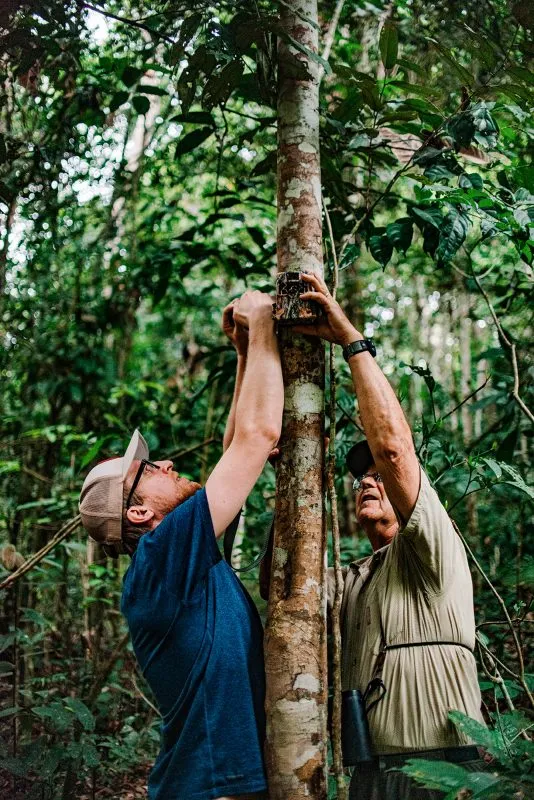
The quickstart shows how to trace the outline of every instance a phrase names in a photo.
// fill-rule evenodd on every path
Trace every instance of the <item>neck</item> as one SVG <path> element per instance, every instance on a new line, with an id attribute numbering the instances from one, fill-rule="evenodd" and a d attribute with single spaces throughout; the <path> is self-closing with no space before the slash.
<path id="1" fill-rule="evenodd" d="M 371 544 L 373 551 L 375 551 L 391 543 L 391 542 L 397 534 L 399 529 L 398 520 L 392 521 L 386 518 L 379 520 L 370 520 L 361 524 Z"/>

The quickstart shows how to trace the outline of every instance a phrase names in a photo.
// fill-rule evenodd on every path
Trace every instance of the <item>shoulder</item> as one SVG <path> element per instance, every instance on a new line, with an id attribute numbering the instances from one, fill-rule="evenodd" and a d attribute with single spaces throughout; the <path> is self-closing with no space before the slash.
<path id="1" fill-rule="evenodd" d="M 427 524 L 433 521 L 437 521 L 452 528 L 452 524 L 444 507 L 436 491 L 432 485 L 425 471 L 420 467 L 420 486 L 416 504 L 406 524 L 401 525 L 400 530 L 403 534 L 408 534 L 415 531 L 422 524 Z"/>

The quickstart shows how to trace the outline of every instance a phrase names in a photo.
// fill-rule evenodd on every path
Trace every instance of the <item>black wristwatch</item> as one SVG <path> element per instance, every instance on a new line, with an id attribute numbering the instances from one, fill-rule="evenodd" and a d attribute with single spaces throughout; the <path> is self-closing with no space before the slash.
<path id="1" fill-rule="evenodd" d="M 358 353 L 366 351 L 370 353 L 372 357 L 376 357 L 376 349 L 374 343 L 371 339 L 362 339 L 353 342 L 343 347 L 343 357 L 347 362 L 351 356 Z"/>

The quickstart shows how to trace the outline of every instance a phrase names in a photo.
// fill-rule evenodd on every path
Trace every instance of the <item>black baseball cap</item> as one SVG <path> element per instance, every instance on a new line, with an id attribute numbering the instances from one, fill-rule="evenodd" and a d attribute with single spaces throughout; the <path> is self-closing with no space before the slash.
<path id="1" fill-rule="evenodd" d="M 354 478 L 360 477 L 366 473 L 370 465 L 374 463 L 374 459 L 366 439 L 364 439 L 352 446 L 349 450 L 346 456 L 346 463 L 349 470 Z"/>

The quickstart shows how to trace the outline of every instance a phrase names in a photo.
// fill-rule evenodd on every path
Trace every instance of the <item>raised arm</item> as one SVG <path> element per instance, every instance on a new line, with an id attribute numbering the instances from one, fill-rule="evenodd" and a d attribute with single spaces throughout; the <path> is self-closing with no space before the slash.
<path id="1" fill-rule="evenodd" d="M 240 509 L 262 471 L 268 456 L 277 443 L 281 429 L 283 405 L 283 383 L 279 352 L 272 319 L 272 302 L 270 296 L 257 292 L 248 292 L 232 307 L 235 320 L 249 331 L 247 363 L 235 409 L 233 439 L 208 479 L 205 487 L 216 536 L 221 535 Z"/>
<path id="2" fill-rule="evenodd" d="M 234 300 L 224 308 L 222 320 L 222 329 L 225 334 L 231 341 L 235 348 L 237 356 L 237 364 L 234 390 L 231 407 L 228 416 L 223 439 L 223 451 L 227 450 L 233 439 L 235 427 L 235 419 L 236 409 L 246 368 L 248 345 L 248 331 L 242 326 L 235 321 L 233 313 L 234 307 L 237 301 Z"/>
<path id="3" fill-rule="evenodd" d="M 404 522 L 408 520 L 416 504 L 420 486 L 420 470 L 413 444 L 411 431 L 398 401 L 387 379 L 373 357 L 369 352 L 359 352 L 348 359 L 355 391 L 357 396 L 362 423 L 375 464 L 382 478 L 387 495 Z M 295 328 L 299 333 L 310 333 L 344 346 L 365 337 L 349 321 L 339 305 L 331 296 L 323 280 L 314 274 L 303 273 L 301 277 L 310 284 L 310 291 L 300 296 L 304 299 L 314 299 L 324 308 L 325 320 L 315 326 Z"/>

